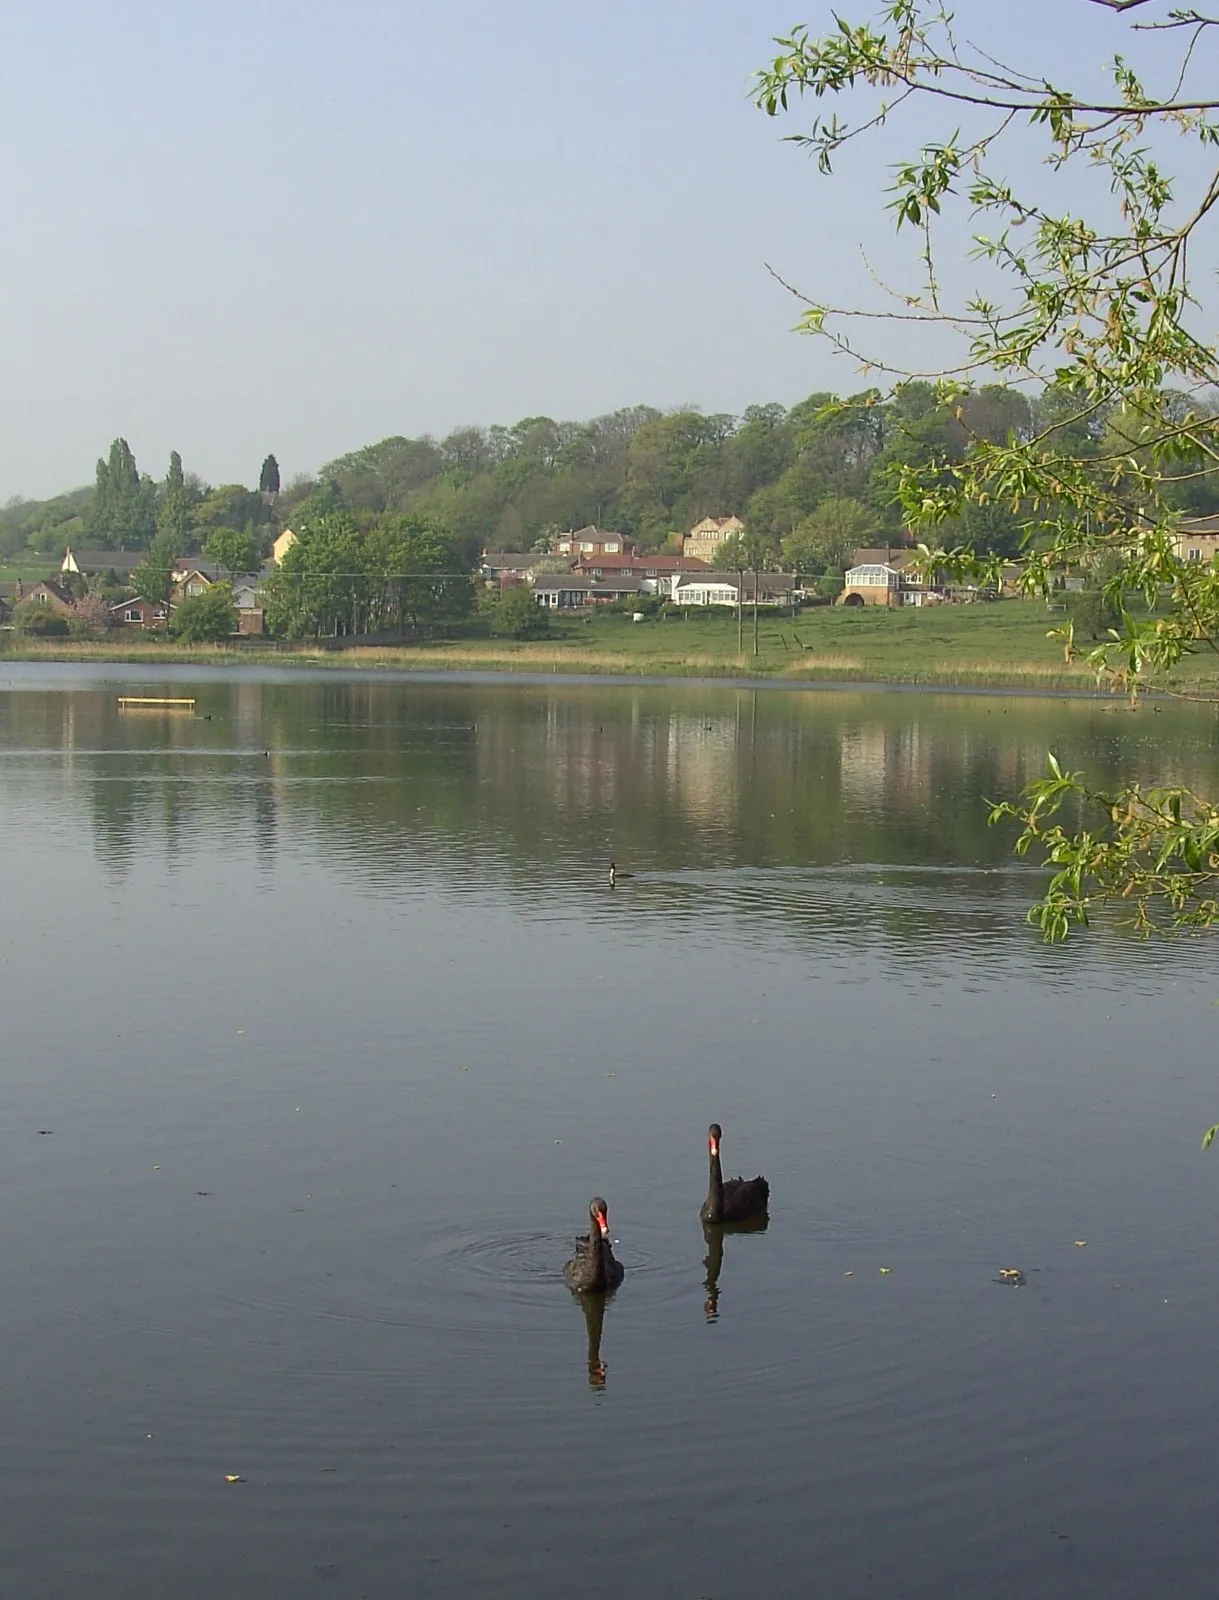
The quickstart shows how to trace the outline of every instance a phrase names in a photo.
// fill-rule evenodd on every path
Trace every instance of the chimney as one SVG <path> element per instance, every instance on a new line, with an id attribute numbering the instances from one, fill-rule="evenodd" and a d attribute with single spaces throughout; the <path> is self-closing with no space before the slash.
<path id="1" fill-rule="evenodd" d="M 23 596 L 23 582 L 19 579 L 15 581 L 14 592 L 14 601 L 20 601 Z"/>

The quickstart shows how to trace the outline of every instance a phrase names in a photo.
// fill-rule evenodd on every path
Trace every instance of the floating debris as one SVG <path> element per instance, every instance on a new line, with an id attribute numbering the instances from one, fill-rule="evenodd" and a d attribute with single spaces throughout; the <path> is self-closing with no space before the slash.
<path id="1" fill-rule="evenodd" d="M 890 1267 L 880 1267 L 879 1271 L 882 1275 L 886 1275 L 891 1273 L 893 1269 Z"/>
<path id="2" fill-rule="evenodd" d="M 225 1474 L 225 1481 L 231 1484 L 242 1483 L 246 1481 L 242 1475 L 238 1474 Z"/>
<path id="3" fill-rule="evenodd" d="M 1024 1285 L 1026 1281 L 1023 1270 L 1014 1268 L 999 1269 L 999 1276 L 995 1281 L 1016 1286 Z"/>
<path id="4" fill-rule="evenodd" d="M 1075 1240 L 1074 1245 L 1078 1248 L 1086 1247 L 1088 1242 L 1087 1240 Z"/>

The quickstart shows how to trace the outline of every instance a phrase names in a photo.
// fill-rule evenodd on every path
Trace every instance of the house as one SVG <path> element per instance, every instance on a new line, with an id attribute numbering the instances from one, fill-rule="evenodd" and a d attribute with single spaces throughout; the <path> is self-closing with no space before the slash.
<path id="1" fill-rule="evenodd" d="M 1180 560 L 1192 563 L 1210 564 L 1219 552 L 1219 515 L 1184 519 L 1180 522 L 1174 538 L 1175 553 Z"/>
<path id="2" fill-rule="evenodd" d="M 672 602 L 684 606 L 738 605 L 738 595 L 742 604 L 753 606 L 755 595 L 760 606 L 791 606 L 796 595 L 797 581 L 794 575 L 774 572 L 705 572 L 684 572 L 675 576 L 672 583 Z"/>
<path id="3" fill-rule="evenodd" d="M 130 574 L 145 558 L 147 552 L 118 550 L 86 550 L 74 551 L 70 546 L 66 549 L 60 568 L 61 573 L 85 576 L 94 576 L 112 571 L 121 578 Z"/>
<path id="4" fill-rule="evenodd" d="M 233 597 L 238 619 L 238 633 L 245 635 L 262 635 L 265 630 L 265 612 L 260 603 L 256 584 L 247 580 L 238 580 L 233 583 Z"/>
<path id="5" fill-rule="evenodd" d="M 588 556 L 634 555 L 636 549 L 635 539 L 627 535 L 600 530 L 596 525 L 590 525 L 581 529 L 560 535 L 556 542 L 555 549 L 557 555 Z"/>
<path id="6" fill-rule="evenodd" d="M 697 557 L 711 564 L 719 549 L 728 538 L 744 533 L 744 523 L 737 516 L 715 517 L 708 516 L 697 523 L 682 540 L 682 555 Z"/>
<path id="7" fill-rule="evenodd" d="M 916 558 L 916 551 L 912 546 L 902 545 L 887 545 L 883 547 L 857 548 L 854 552 L 853 565 L 886 564 L 893 566 L 897 571 L 902 571 L 912 566 Z"/>
<path id="8" fill-rule="evenodd" d="M 902 579 L 901 571 L 889 562 L 859 562 L 845 572 L 843 590 L 837 603 L 846 606 L 896 606 L 901 604 L 900 594 Z"/>
<path id="9" fill-rule="evenodd" d="M 553 557 L 535 552 L 504 552 L 483 550 L 480 566 L 483 575 L 487 582 L 498 582 L 503 588 L 516 583 L 532 581 L 536 570 L 543 563 L 553 561 Z"/>
<path id="10" fill-rule="evenodd" d="M 14 612 L 36 605 L 40 605 L 61 615 L 70 615 L 72 611 L 72 597 L 69 591 L 53 580 L 47 579 L 30 584 L 17 580 L 14 585 L 12 608 Z"/>
<path id="11" fill-rule="evenodd" d="M 131 629 L 150 629 L 163 627 L 168 618 L 169 607 L 161 603 L 149 602 L 138 595 L 112 604 L 107 607 L 107 626 Z"/>
<path id="12" fill-rule="evenodd" d="M 615 601 L 640 597 L 644 592 L 642 581 L 631 576 L 599 579 L 587 575 L 567 574 L 538 574 L 533 581 L 532 588 L 537 603 L 549 609 L 567 610 L 590 607 Z"/>
<path id="13" fill-rule="evenodd" d="M 196 565 L 192 563 L 174 571 L 173 578 L 173 599 L 176 604 L 187 598 L 195 598 L 204 593 L 218 578 L 203 570 L 203 564 Z M 213 566 L 212 574 L 217 570 Z"/>
<path id="14" fill-rule="evenodd" d="M 670 594 L 675 577 L 684 572 L 707 571 L 707 564 L 699 559 L 681 556 L 648 554 L 631 556 L 581 556 L 575 564 L 574 572 L 600 579 L 614 577 L 632 577 L 642 580 L 644 591 L 651 594 Z"/>
<path id="15" fill-rule="evenodd" d="M 290 529 L 285 529 L 274 541 L 272 545 L 272 560 L 276 566 L 281 565 L 287 553 L 298 541 L 298 536 Z"/>
<path id="16" fill-rule="evenodd" d="M 855 563 L 845 573 L 843 590 L 836 603 L 849 606 L 871 605 L 902 606 L 938 602 L 944 598 L 944 583 L 936 572 L 925 578 L 919 567 L 914 550 L 886 547 L 855 550 Z"/>
<path id="17" fill-rule="evenodd" d="M 8 601 L 0 596 L 0 625 L 8 624 L 11 620 L 12 616 L 12 609 Z"/>

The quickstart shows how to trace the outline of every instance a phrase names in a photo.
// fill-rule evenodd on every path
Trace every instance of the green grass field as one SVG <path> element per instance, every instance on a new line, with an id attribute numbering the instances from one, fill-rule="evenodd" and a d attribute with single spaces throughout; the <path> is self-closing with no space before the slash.
<path id="1" fill-rule="evenodd" d="M 791 681 L 818 680 L 1089 690 L 1095 683 L 1086 665 L 1064 661 L 1062 642 L 1046 635 L 1066 619 L 1038 602 L 1006 601 L 993 604 L 903 610 L 814 608 L 797 617 L 761 615 L 758 655 L 752 653 L 752 617 L 745 615 L 744 651 L 738 652 L 735 615 L 719 613 L 635 624 L 626 616 L 600 613 L 588 620 L 560 618 L 550 639 L 520 643 L 470 635 L 415 645 L 323 650 L 305 643 L 277 647 L 177 647 L 165 641 L 128 636 L 112 642 L 25 641 L 9 635 L 5 653 L 9 659 L 83 659 L 324 664 L 332 666 L 642 675 L 661 677 L 761 676 Z M 1219 691 L 1219 657 L 1209 650 L 1189 659 L 1164 687 Z"/>
<path id="2" fill-rule="evenodd" d="M 37 560 L 7 564 L 0 564 L 0 585 L 10 585 L 16 580 L 36 582 L 41 579 L 58 576 L 60 563 L 58 558 L 48 558 L 43 560 Z"/>

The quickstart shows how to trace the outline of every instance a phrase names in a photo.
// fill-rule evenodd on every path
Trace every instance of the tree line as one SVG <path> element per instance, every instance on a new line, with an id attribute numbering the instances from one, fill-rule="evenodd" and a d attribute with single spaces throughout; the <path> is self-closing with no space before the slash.
<path id="1" fill-rule="evenodd" d="M 0 558 L 60 554 L 66 543 L 151 551 L 150 571 L 189 549 L 203 549 L 234 571 L 263 556 L 274 534 L 313 515 L 344 512 L 363 533 L 381 518 L 411 518 L 454 539 L 470 565 L 481 549 L 544 549 L 558 531 L 594 523 L 636 536 L 645 550 L 668 548 L 702 516 L 736 514 L 773 562 L 815 573 L 842 566 L 855 546 L 899 540 L 906 521 L 900 486 L 913 473 L 948 480 L 981 449 L 1018 443 L 1054 428 L 1064 450 L 1100 461 L 1140 450 L 1139 423 L 1115 401 L 1086 411 L 1052 384 L 1033 394 L 994 383 L 949 396 L 932 384 L 912 380 L 887 397 L 872 389 L 845 397 L 816 392 L 792 407 L 757 404 L 739 416 L 633 406 L 581 423 L 529 416 L 512 426 L 459 428 L 443 439 L 392 437 L 342 456 L 282 486 L 275 456 L 265 458 L 256 489 L 238 483 L 212 487 L 185 470 L 176 451 L 160 481 L 140 472 L 127 441 L 118 438 L 97 465 L 95 485 L 44 501 L 11 503 L 0 512 Z M 966 501 L 940 538 L 1004 557 L 1018 553 L 1031 510 L 1015 496 Z M 1219 511 L 1214 474 L 1182 472 L 1171 493 L 1180 511 L 1196 515 Z"/>

